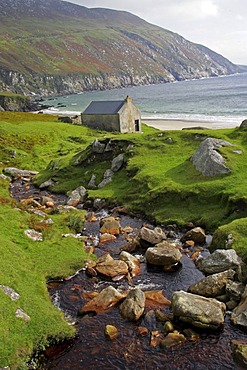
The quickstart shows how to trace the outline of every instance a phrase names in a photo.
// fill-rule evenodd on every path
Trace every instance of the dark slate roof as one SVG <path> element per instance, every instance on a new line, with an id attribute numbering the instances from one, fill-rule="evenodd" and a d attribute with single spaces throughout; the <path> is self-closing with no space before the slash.
<path id="1" fill-rule="evenodd" d="M 114 114 L 118 113 L 122 106 L 124 105 L 125 101 L 126 100 L 122 100 L 120 101 L 92 101 L 86 109 L 84 110 L 83 114 Z"/>

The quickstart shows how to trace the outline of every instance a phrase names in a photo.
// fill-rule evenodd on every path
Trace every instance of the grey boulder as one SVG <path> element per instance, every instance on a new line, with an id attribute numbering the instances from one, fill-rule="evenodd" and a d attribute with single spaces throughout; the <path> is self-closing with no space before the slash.
<path id="1" fill-rule="evenodd" d="M 237 254 L 235 250 L 231 249 L 226 250 L 220 249 L 214 251 L 211 255 L 206 258 L 198 258 L 197 262 L 196 263 L 199 270 L 206 274 L 213 274 L 225 271 L 231 269 L 236 270 L 241 263 L 241 259 Z"/>
<path id="2" fill-rule="evenodd" d="M 226 307 L 224 303 L 220 302 L 213 298 L 207 298 L 197 295 L 189 293 L 182 291 L 178 291 L 173 293 L 172 300 L 172 309 L 174 317 L 175 317 L 184 322 L 186 322 L 203 329 L 211 329 L 215 330 L 221 327 L 224 322 L 224 318 Z"/>
<path id="3" fill-rule="evenodd" d="M 232 144 L 226 141 L 220 139 L 212 138 L 207 138 L 201 143 L 199 147 L 196 151 L 191 158 L 192 163 L 201 174 L 205 176 L 215 176 L 228 173 L 231 171 L 226 165 L 223 156 L 216 150 L 224 146 L 232 146 Z"/>
<path id="4" fill-rule="evenodd" d="M 144 292 L 140 289 L 139 288 L 135 288 L 129 292 L 126 298 L 120 307 L 120 311 L 123 317 L 128 320 L 131 321 L 136 321 L 140 318 L 144 311 L 145 307 L 145 296 Z"/>
<path id="5" fill-rule="evenodd" d="M 193 284 L 188 288 L 188 292 L 192 293 L 206 297 L 216 297 L 225 294 L 226 290 L 226 285 L 234 278 L 235 272 L 234 270 L 228 270 L 223 272 L 207 276 L 198 282 L 194 284 Z"/>

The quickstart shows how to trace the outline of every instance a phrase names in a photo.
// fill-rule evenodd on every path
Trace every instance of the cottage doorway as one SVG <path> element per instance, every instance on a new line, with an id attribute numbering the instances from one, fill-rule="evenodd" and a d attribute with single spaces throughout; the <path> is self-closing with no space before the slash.
<path id="1" fill-rule="evenodd" d="M 139 131 L 139 120 L 135 120 L 135 131 Z"/>

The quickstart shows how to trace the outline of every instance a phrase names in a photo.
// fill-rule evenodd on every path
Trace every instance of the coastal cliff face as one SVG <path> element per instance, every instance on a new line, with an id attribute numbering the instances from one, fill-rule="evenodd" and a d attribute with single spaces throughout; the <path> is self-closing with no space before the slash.
<path id="1" fill-rule="evenodd" d="M 91 9 L 62 1 L 58 0 L 22 0 L 21 4 L 16 0 L 2 0 L 0 4 L 0 41 L 2 42 L 0 58 L 0 89 L 10 91 L 27 94 L 33 93 L 42 95 L 63 94 L 85 91 L 98 90 L 156 83 L 177 81 L 187 79 L 225 75 L 240 72 L 240 68 L 225 58 L 205 47 L 190 42 L 179 35 L 151 24 L 127 12 L 99 8 Z"/>
<path id="2" fill-rule="evenodd" d="M 27 112 L 29 111 L 38 109 L 38 105 L 35 103 L 33 103 L 29 97 L 17 94 L 11 93 L 6 93 L 0 92 L 0 111 L 4 111 L 23 112 Z"/>

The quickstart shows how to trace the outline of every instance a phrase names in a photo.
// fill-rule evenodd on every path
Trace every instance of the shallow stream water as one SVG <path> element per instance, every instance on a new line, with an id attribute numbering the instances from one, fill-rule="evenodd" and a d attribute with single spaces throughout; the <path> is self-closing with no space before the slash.
<path id="1" fill-rule="evenodd" d="M 47 349 L 41 357 L 42 361 L 39 368 L 45 369 L 70 370 L 74 369 L 103 370 L 143 370 L 164 369 L 171 370 L 186 369 L 191 370 L 242 369 L 233 360 L 230 345 L 232 339 L 247 339 L 247 333 L 231 325 L 229 312 L 226 316 L 224 328 L 216 332 L 207 332 L 192 328 L 201 338 L 194 343 L 188 340 L 184 343 L 166 349 L 150 346 L 150 335 L 143 337 L 139 335 L 138 326 L 145 326 L 150 330 L 162 330 L 162 324 L 155 321 L 152 315 L 145 316 L 135 323 L 128 322 L 121 317 L 117 306 L 106 313 L 94 316 L 87 315 L 83 317 L 77 317 L 77 311 L 86 303 L 85 292 L 100 291 L 109 285 L 126 290 L 131 286 L 127 279 L 116 282 L 89 278 L 83 269 L 73 277 L 69 277 L 61 281 L 48 281 L 48 289 L 52 301 L 59 309 L 63 311 L 69 322 L 75 326 L 78 335 L 72 340 Z M 141 270 L 139 275 L 133 278 L 133 286 L 139 286 L 143 291 L 152 290 L 162 290 L 166 298 L 171 299 L 173 291 L 186 290 L 193 283 L 199 280 L 204 276 L 196 267 L 188 253 L 183 253 L 181 268 L 174 272 L 165 272 L 157 268 L 148 267 L 145 262 L 141 262 Z M 95 253 L 98 257 L 105 253 L 109 252 L 113 258 L 117 259 L 122 247 L 127 241 L 122 233 L 115 241 L 96 245 Z M 106 214 L 102 211 L 97 214 L 97 222 L 85 222 L 83 233 L 93 245 L 99 238 L 99 219 Z M 133 228 L 133 234 L 138 233 L 138 231 L 146 221 L 140 218 L 119 214 L 121 227 L 129 226 Z M 118 337 L 112 341 L 106 339 L 104 333 L 107 324 L 116 326 L 119 333 Z M 12 185 L 11 194 L 19 199 L 23 199 L 25 192 L 20 182 Z M 177 323 L 176 329 L 181 331 L 188 326 Z M 64 196 L 56 199 L 58 203 L 64 203 Z M 205 255 L 209 254 L 206 246 L 201 253 Z M 167 313 L 171 313 L 170 308 L 160 308 Z M 144 313 L 153 309 L 149 306 Z M 31 188 L 28 195 L 35 190 Z"/>
<path id="2" fill-rule="evenodd" d="M 102 315 L 77 317 L 77 310 L 86 303 L 83 293 L 90 291 L 100 291 L 109 285 L 122 289 L 127 289 L 129 284 L 127 280 L 116 282 L 102 280 L 97 282 L 86 276 L 85 272 L 82 271 L 72 279 L 59 284 L 47 284 L 52 301 L 74 321 L 78 334 L 75 340 L 59 352 L 47 357 L 44 369 L 90 369 L 101 370 L 124 369 L 129 370 L 140 369 L 196 369 L 200 370 L 231 369 L 241 369 L 233 361 L 230 346 L 230 339 L 247 337 L 242 331 L 231 325 L 229 315 L 226 316 L 224 329 L 215 333 L 196 330 L 200 336 L 200 340 L 194 343 L 189 341 L 171 348 L 163 349 L 150 347 L 150 336 L 140 337 L 138 333 L 138 325 L 147 326 L 150 331 L 160 329 L 162 332 L 162 323 L 159 328 L 152 318 L 144 318 L 135 323 L 128 322 L 122 318 L 117 307 Z M 183 253 L 182 262 L 182 268 L 175 272 L 165 273 L 160 269 L 148 267 L 145 262 L 141 263 L 141 273 L 133 279 L 133 284 L 144 290 L 162 290 L 165 296 L 170 300 L 174 291 L 179 290 L 186 290 L 193 283 L 199 280 L 204 276 L 196 267 L 194 263 L 187 255 Z M 98 257 L 107 251 L 116 259 L 125 240 L 123 236 L 119 236 L 115 242 L 105 243 L 96 247 L 95 253 Z M 132 226 L 138 230 L 143 224 L 143 220 L 127 216 L 122 216 L 120 222 L 122 226 Z M 104 333 L 106 324 L 117 326 L 120 335 L 113 341 L 106 340 Z M 85 224 L 84 234 L 94 237 L 99 233 L 99 222 Z M 181 331 L 185 326 L 178 325 L 177 329 Z M 208 250 L 204 249 L 203 254 L 208 255 Z M 164 309 L 168 314 L 171 309 Z"/>

